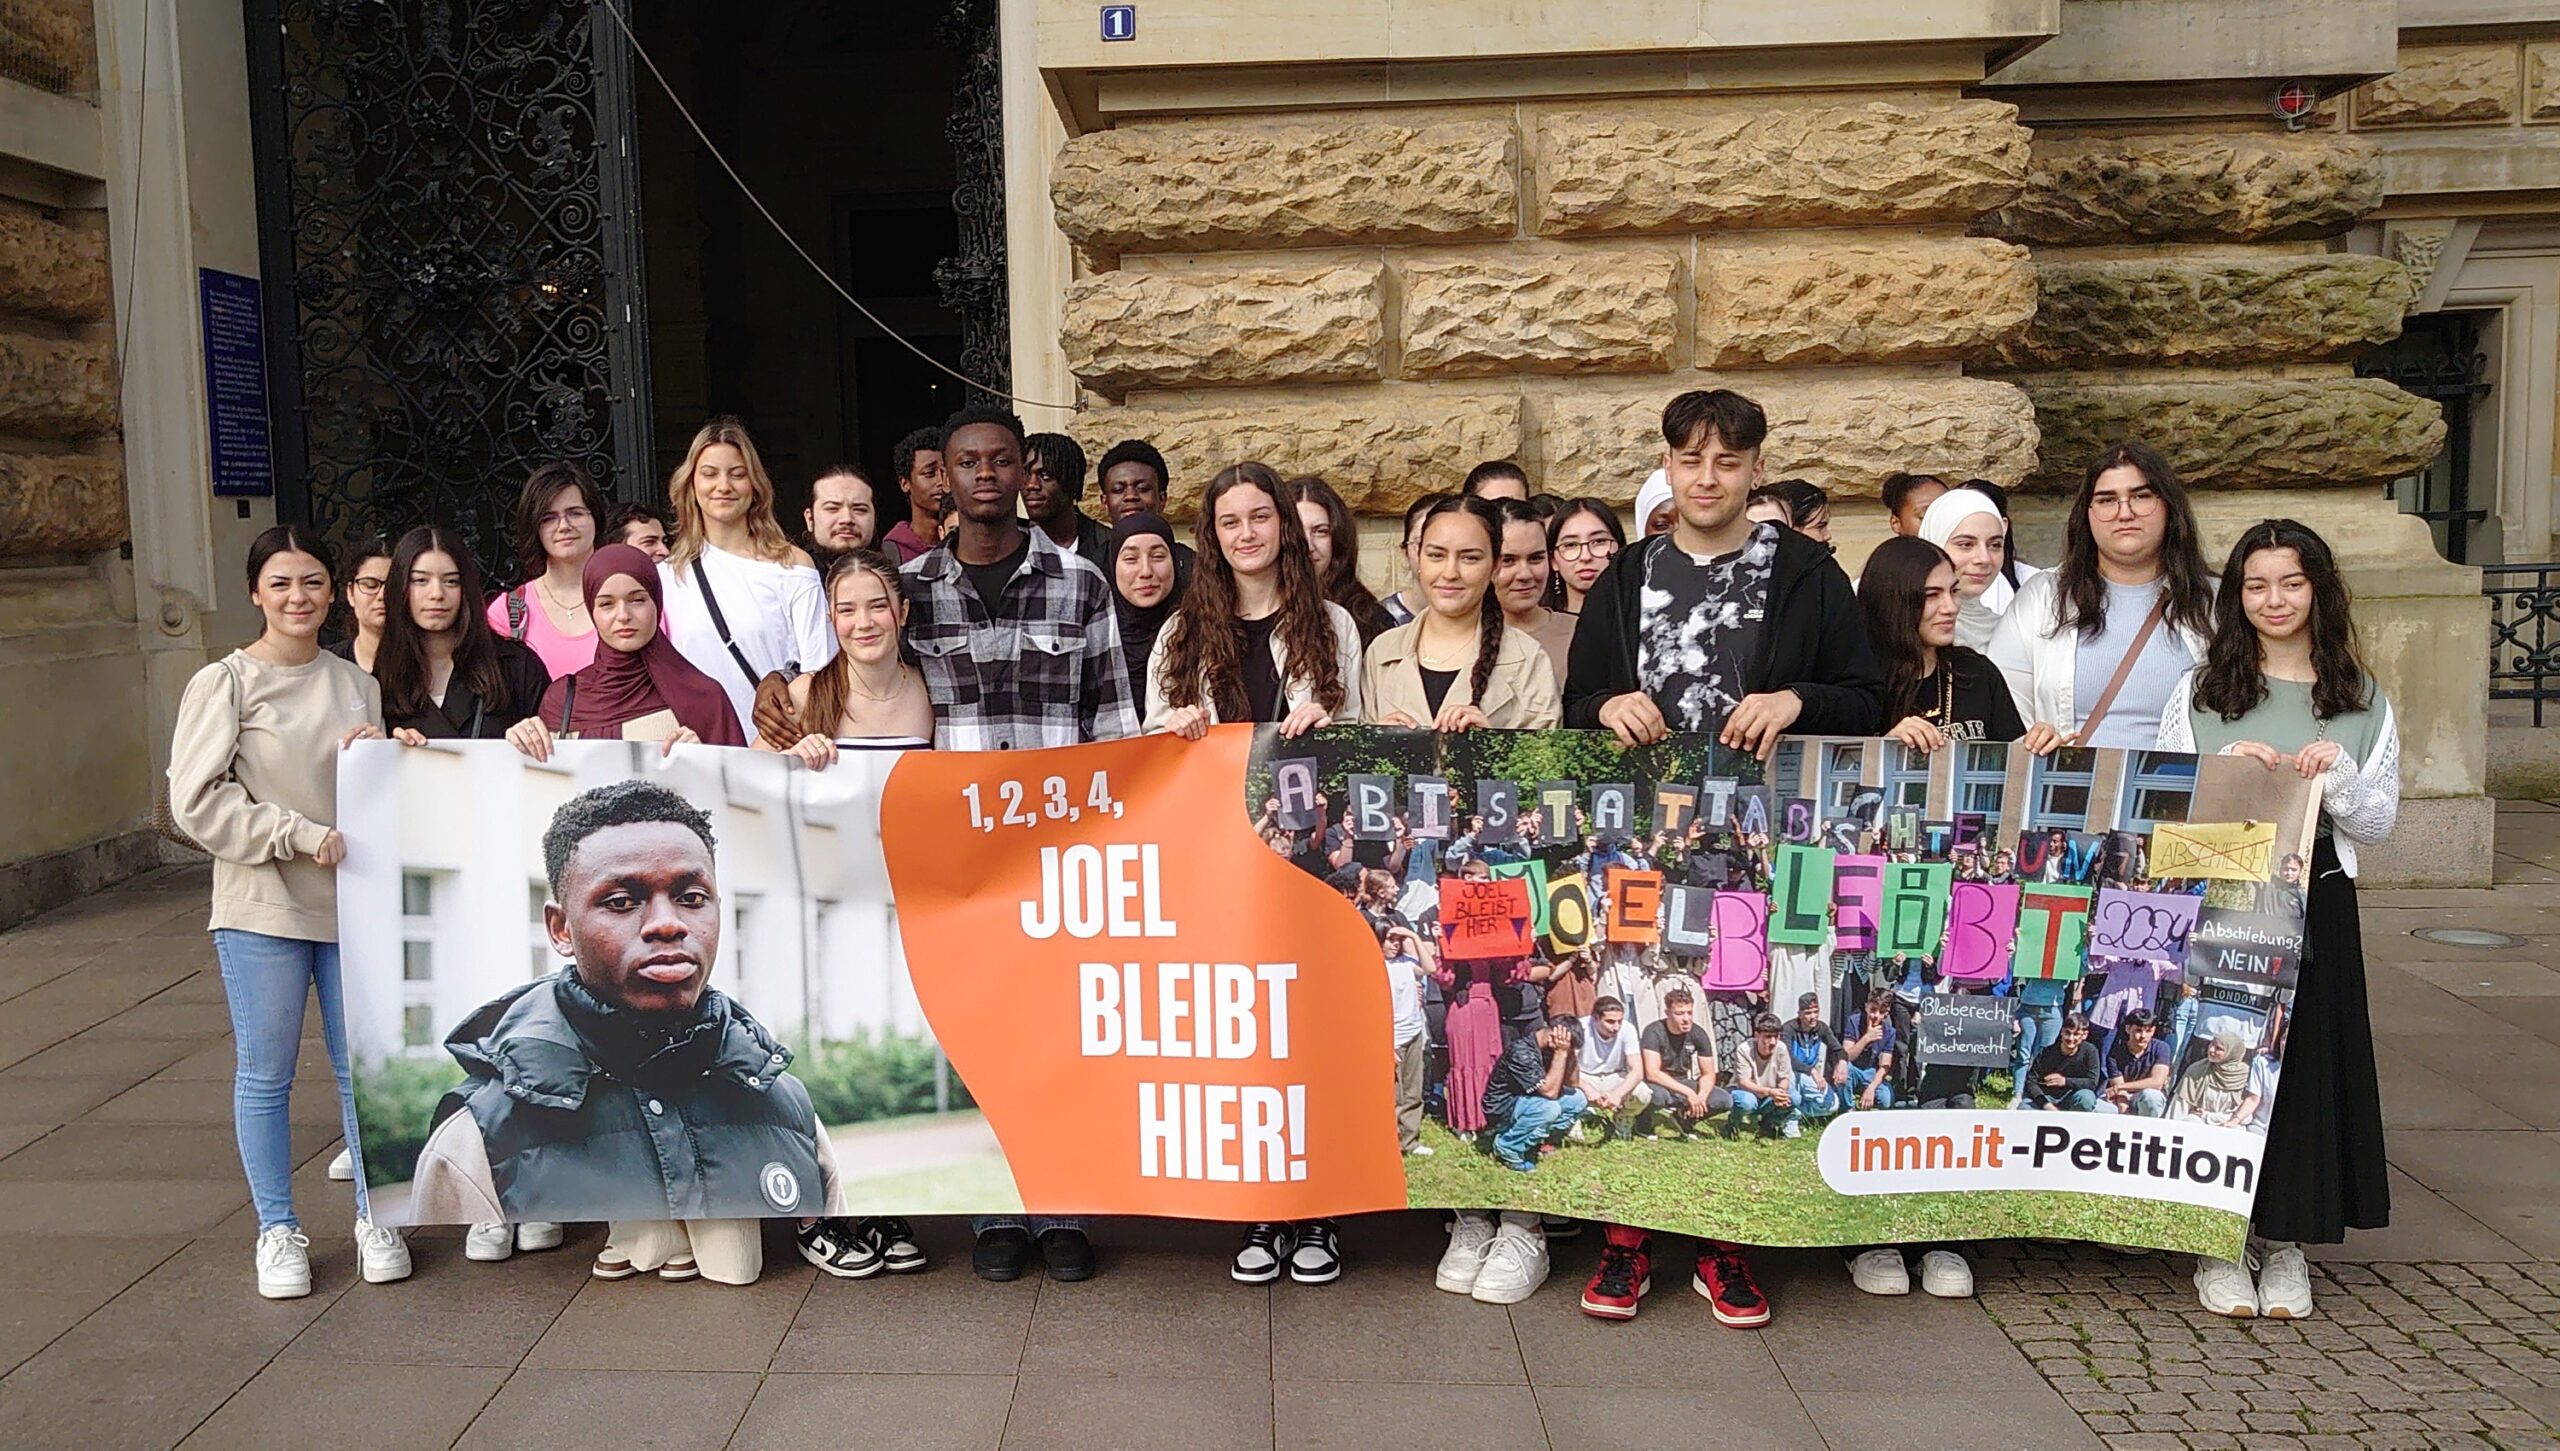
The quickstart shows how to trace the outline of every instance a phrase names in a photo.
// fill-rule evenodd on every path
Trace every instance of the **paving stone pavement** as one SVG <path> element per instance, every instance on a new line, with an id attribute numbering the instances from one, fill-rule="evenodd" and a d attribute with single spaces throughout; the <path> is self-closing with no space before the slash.
<path id="1" fill-rule="evenodd" d="M 1762 1332 L 1723 1330 L 1673 1270 L 1630 1325 L 1592 1322 L 1575 1305 L 1598 1252 L 1592 1235 L 1556 1244 L 1554 1277 L 1527 1303 L 1504 1310 L 1432 1291 L 1436 1215 L 1375 1215 L 1347 1225 L 1353 1272 L 1333 1287 L 1238 1288 L 1223 1275 L 1231 1229 L 1135 1220 L 1097 1226 L 1105 1273 L 1087 1285 L 986 1285 L 967 1275 L 965 1225 L 923 1222 L 932 1272 L 849 1284 L 820 1278 L 772 1238 L 765 1279 L 753 1288 L 591 1281 L 592 1227 L 556 1253 L 471 1265 L 450 1228 L 416 1233 L 411 1282 L 356 1284 L 348 1193 L 324 1179 L 337 1117 L 313 1014 L 293 1106 L 297 1201 L 313 1240 L 315 1294 L 291 1303 L 257 1299 L 247 1263 L 254 1225 L 228 1127 L 232 1046 L 203 922 L 204 872 L 159 871 L 0 936 L 0 1443 L 11 1447 L 672 1445 L 1059 1446 L 1783 1446 L 1791 1448 L 2560 1448 L 2560 807 L 2523 801 L 2500 809 L 2496 891 L 2369 893 L 2365 918 L 2393 1171 L 2394 1225 L 2314 1255 L 2319 1315 L 2302 1323 L 2220 1321 L 2195 1308 L 2185 1259 L 2038 1243 L 1974 1246 L 1979 1299 L 1877 1301 L 1857 1294 L 1828 1250 L 1756 1256 L 1778 1317 Z M 2512 932 L 2522 945 L 2486 952 L 2431 946 L 2410 932 L 2453 922 Z"/>

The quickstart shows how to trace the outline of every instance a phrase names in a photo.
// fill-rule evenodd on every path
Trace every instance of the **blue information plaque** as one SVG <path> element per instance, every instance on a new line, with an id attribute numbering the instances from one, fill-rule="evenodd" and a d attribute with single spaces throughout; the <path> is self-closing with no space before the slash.
<path id="1" fill-rule="evenodd" d="M 259 279 L 203 267 L 199 273 L 212 489 L 220 497 L 271 496 L 275 490 L 264 368 L 263 322 Z"/>

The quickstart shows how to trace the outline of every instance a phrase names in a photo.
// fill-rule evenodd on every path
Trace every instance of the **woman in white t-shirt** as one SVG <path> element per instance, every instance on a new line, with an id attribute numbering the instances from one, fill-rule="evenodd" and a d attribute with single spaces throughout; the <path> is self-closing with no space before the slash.
<path id="1" fill-rule="evenodd" d="M 724 688 L 746 737 L 753 737 L 755 688 L 767 674 L 808 672 L 832 659 L 837 649 L 818 572 L 807 554 L 791 544 L 777 519 L 774 487 L 743 424 L 725 416 L 705 423 L 669 484 L 677 531 L 668 559 L 660 564 L 667 634 L 688 660 Z"/>

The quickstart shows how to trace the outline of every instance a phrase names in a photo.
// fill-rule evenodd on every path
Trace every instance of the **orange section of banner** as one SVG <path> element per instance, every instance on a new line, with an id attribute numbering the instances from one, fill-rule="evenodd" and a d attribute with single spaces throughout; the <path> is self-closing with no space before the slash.
<path id="1" fill-rule="evenodd" d="M 1166 735 L 1036 753 L 910 753 L 892 771 L 882 798 L 883 841 L 914 987 L 939 1040 L 999 1138 L 1026 1207 L 1033 1212 L 1163 1215 L 1253 1222 L 1404 1207 L 1407 1194 L 1396 1137 L 1391 1013 L 1376 939 L 1344 899 L 1264 846 L 1240 806 L 1252 728 L 1234 725 L 1193 744 Z"/>

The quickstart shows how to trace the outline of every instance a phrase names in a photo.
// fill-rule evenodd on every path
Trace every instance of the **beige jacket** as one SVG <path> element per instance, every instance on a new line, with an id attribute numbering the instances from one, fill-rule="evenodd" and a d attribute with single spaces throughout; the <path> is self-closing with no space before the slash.
<path id="1" fill-rule="evenodd" d="M 1326 601 L 1323 606 L 1335 642 L 1336 664 L 1346 695 L 1341 707 L 1331 713 L 1334 722 L 1346 724 L 1363 720 L 1362 703 L 1361 640 L 1356 622 L 1343 607 Z M 1179 611 L 1167 622 L 1157 638 L 1148 667 L 1142 730 L 1148 734 L 1166 731 L 1175 707 L 1169 702 L 1165 672 L 1168 646 L 1183 621 Z M 1311 679 L 1292 671 L 1284 643 L 1275 630 L 1269 646 L 1281 680 L 1286 708 L 1291 710 L 1314 699 Z M 1202 702 L 1213 724 L 1219 723 L 1217 709 L 1204 690 Z"/>
<path id="2" fill-rule="evenodd" d="M 1557 727 L 1561 714 L 1561 693 L 1548 653 L 1531 634 L 1506 624 L 1497 658 L 1481 702 L 1473 701 L 1471 661 L 1452 684 L 1442 705 L 1479 703 L 1491 727 L 1508 729 L 1547 729 Z M 1370 643 L 1362 672 L 1361 697 L 1366 709 L 1362 719 L 1372 725 L 1397 712 L 1425 726 L 1433 719 L 1421 679 L 1418 646 L 1420 619 L 1389 629 Z"/>

